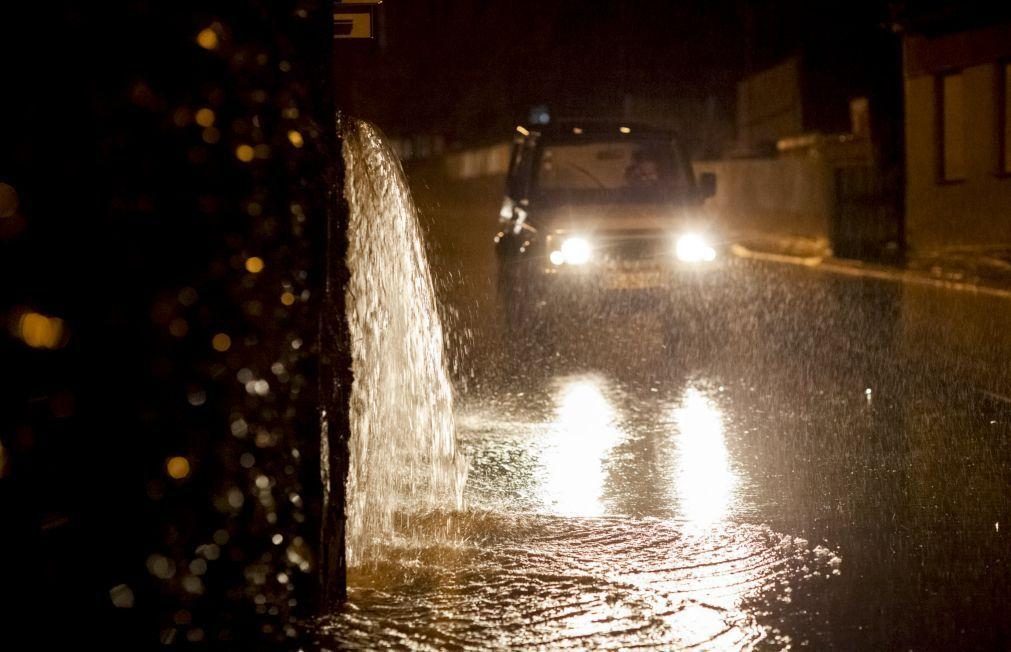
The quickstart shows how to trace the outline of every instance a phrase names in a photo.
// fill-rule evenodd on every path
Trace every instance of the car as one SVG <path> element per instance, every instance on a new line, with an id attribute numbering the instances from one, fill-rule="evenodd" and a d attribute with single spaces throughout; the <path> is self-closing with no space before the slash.
<path id="1" fill-rule="evenodd" d="M 582 120 L 560 122 L 549 126 L 517 127 L 511 152 L 504 197 L 499 216 L 501 229 L 495 239 L 500 294 L 506 302 L 508 316 L 527 315 L 538 305 L 550 305 L 631 290 L 652 290 L 673 298 L 677 290 L 718 269 L 725 254 L 722 241 L 702 208 L 704 200 L 715 193 L 716 176 L 705 172 L 697 180 L 679 139 L 672 131 L 621 122 Z"/>

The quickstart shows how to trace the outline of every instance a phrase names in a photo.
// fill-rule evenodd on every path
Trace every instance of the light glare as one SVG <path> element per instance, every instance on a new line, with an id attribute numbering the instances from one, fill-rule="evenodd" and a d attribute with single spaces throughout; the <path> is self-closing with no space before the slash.
<path id="1" fill-rule="evenodd" d="M 592 249 L 589 243 L 586 239 L 579 237 L 567 238 L 562 244 L 561 251 L 565 263 L 572 265 L 583 265 L 589 261 L 592 253 Z"/>
<path id="2" fill-rule="evenodd" d="M 683 262 L 695 263 L 704 261 L 709 262 L 715 259 L 715 251 L 706 241 L 702 236 L 695 234 L 686 234 L 679 238 L 676 245 L 676 255 L 679 260 Z"/>

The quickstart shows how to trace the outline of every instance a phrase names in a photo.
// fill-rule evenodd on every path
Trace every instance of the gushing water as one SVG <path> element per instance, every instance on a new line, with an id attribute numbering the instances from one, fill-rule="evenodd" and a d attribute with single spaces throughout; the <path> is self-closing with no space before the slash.
<path id="1" fill-rule="evenodd" d="M 350 208 L 348 263 L 351 275 L 347 291 L 354 378 L 351 401 L 351 434 L 347 503 L 347 557 L 350 566 L 372 559 L 380 541 L 392 532 L 394 517 L 436 509 L 461 508 L 467 464 L 456 448 L 452 390 L 444 362 L 443 335 L 435 294 L 415 208 L 400 163 L 375 127 L 363 121 L 347 120 L 344 129 L 345 194 Z"/>

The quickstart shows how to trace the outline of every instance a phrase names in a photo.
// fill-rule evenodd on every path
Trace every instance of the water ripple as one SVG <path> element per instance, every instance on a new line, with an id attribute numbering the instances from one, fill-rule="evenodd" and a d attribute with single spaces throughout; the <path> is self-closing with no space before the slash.
<path id="1" fill-rule="evenodd" d="M 387 559 L 353 570 L 349 607 L 320 623 L 321 641 L 347 648 L 395 646 L 414 650 L 511 648 L 540 649 L 605 648 L 669 649 L 673 648 L 748 649 L 771 636 L 771 630 L 759 620 L 765 605 L 788 602 L 791 586 L 810 580 L 813 570 L 828 576 L 834 571 L 828 555 L 763 526 L 725 523 L 703 532 L 685 522 L 648 518 L 576 518 L 529 514 L 507 516 L 475 512 L 465 516 L 432 515 L 411 521 L 414 544 L 389 549 Z"/>

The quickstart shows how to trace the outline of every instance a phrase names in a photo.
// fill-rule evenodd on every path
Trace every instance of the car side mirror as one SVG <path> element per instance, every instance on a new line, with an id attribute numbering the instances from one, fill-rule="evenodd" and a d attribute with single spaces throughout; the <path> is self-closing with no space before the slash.
<path id="1" fill-rule="evenodd" d="M 704 172 L 700 174 L 699 181 L 699 190 L 702 198 L 705 199 L 715 196 L 717 185 L 717 177 L 715 173 L 711 172 Z"/>

